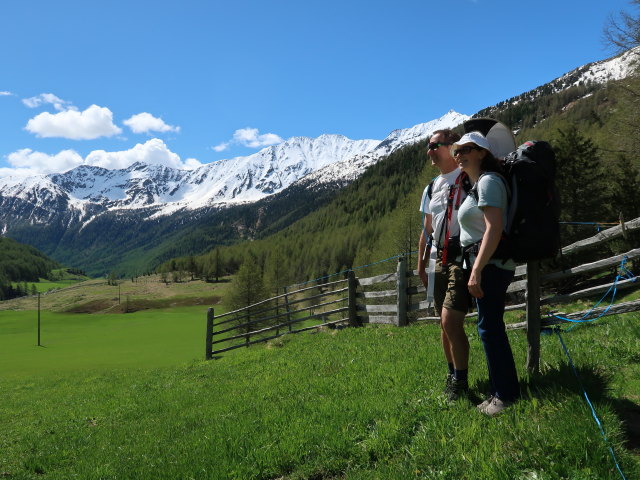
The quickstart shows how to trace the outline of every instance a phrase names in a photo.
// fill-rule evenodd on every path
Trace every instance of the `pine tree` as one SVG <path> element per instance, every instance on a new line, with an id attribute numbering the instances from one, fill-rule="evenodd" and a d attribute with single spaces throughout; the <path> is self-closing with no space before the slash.
<path id="1" fill-rule="evenodd" d="M 247 255 L 236 275 L 231 286 L 229 298 L 229 303 L 233 309 L 238 309 L 250 306 L 266 298 L 267 295 L 262 275 L 254 255 Z"/>
<path id="2" fill-rule="evenodd" d="M 597 148 L 592 141 L 581 134 L 575 125 L 571 125 L 565 129 L 559 129 L 557 139 L 552 143 L 556 153 L 557 169 L 556 183 L 560 192 L 561 204 L 561 221 L 570 222 L 606 222 L 612 220 L 612 200 L 607 180 Z M 564 244 L 584 236 L 579 228 L 573 227 L 567 227 L 562 233 Z"/>

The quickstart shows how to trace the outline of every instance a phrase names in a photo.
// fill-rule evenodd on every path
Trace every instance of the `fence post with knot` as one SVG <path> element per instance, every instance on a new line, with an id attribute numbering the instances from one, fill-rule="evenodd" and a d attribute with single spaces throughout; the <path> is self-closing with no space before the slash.
<path id="1" fill-rule="evenodd" d="M 397 326 L 407 326 L 407 305 L 408 301 L 407 290 L 407 265 L 406 258 L 403 256 L 398 259 L 397 274 Z"/>
<path id="2" fill-rule="evenodd" d="M 539 261 L 529 261 L 527 265 L 526 306 L 527 335 L 528 345 L 528 349 L 526 367 L 529 373 L 539 373 L 540 348 L 540 333 L 541 329 L 540 310 L 540 286 Z"/>

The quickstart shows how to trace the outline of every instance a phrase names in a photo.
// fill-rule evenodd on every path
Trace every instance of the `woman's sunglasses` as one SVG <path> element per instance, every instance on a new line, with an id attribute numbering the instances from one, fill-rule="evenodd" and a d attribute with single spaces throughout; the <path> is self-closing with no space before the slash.
<path id="1" fill-rule="evenodd" d="M 453 156 L 463 155 L 469 153 L 473 150 L 480 150 L 483 148 L 476 146 L 464 146 L 453 150 Z"/>

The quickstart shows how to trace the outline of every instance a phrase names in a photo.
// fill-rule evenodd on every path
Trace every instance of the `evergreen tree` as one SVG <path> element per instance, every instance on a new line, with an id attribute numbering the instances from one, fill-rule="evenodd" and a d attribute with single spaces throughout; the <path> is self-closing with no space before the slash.
<path id="1" fill-rule="evenodd" d="M 267 294 L 262 275 L 255 257 L 249 253 L 245 258 L 232 283 L 229 295 L 229 303 L 233 309 L 238 309 L 250 306 L 266 298 Z"/>
<path id="2" fill-rule="evenodd" d="M 571 125 L 564 129 L 558 129 L 557 137 L 553 144 L 556 153 L 557 169 L 556 183 L 560 192 L 561 204 L 561 221 L 570 222 L 606 222 L 612 220 L 612 209 L 610 192 L 597 148 L 592 141 L 581 134 L 575 125 Z M 562 233 L 564 243 L 573 241 L 584 236 L 579 228 L 568 226 Z"/>
<path id="3" fill-rule="evenodd" d="M 640 190 L 637 185 L 640 185 L 640 171 L 625 154 L 618 154 L 608 165 L 608 171 L 612 181 L 609 183 L 614 211 L 622 214 L 625 220 L 629 220 L 640 217 Z"/>

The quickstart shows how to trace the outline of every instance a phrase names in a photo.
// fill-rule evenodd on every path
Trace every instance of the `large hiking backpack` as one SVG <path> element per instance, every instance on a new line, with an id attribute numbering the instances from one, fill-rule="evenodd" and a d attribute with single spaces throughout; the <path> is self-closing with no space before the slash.
<path id="1" fill-rule="evenodd" d="M 560 248 L 560 237 L 559 226 L 560 206 L 559 193 L 555 184 L 556 165 L 555 154 L 550 144 L 544 141 L 527 141 L 513 152 L 508 154 L 502 162 L 510 193 L 509 207 L 503 240 L 498 251 L 494 256 L 498 258 L 512 258 L 517 262 L 540 260 L 555 257 Z"/>

